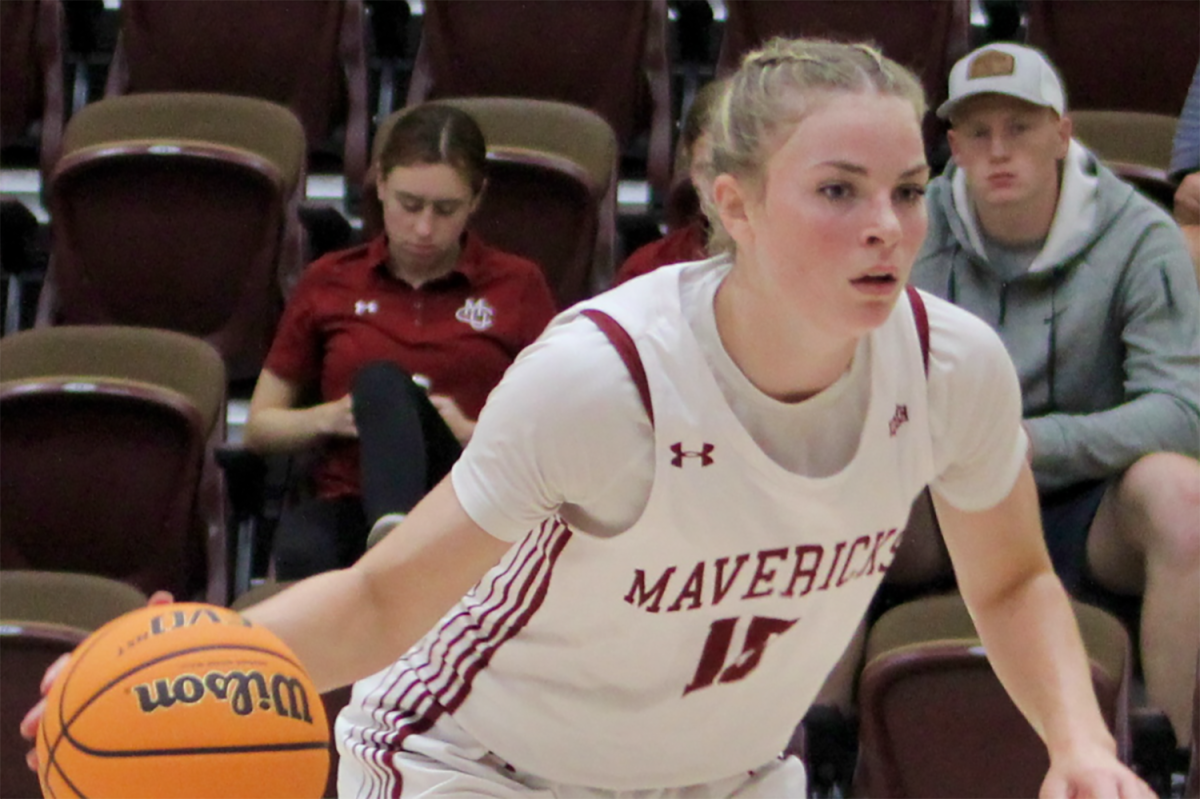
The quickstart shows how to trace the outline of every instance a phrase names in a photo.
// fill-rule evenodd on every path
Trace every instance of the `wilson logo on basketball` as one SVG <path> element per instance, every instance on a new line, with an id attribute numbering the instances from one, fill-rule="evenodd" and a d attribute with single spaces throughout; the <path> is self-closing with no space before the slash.
<path id="1" fill-rule="evenodd" d="M 227 701 L 234 713 L 240 716 L 246 716 L 258 710 L 273 711 L 280 716 L 312 723 L 308 694 L 302 682 L 296 678 L 285 674 L 273 674 L 269 679 L 256 669 L 246 672 L 238 670 L 227 672 L 212 671 L 202 678 L 191 674 L 180 675 L 172 680 L 162 679 L 132 687 L 141 711 L 148 714 L 180 704 L 193 705 L 211 696 L 218 701 Z"/>

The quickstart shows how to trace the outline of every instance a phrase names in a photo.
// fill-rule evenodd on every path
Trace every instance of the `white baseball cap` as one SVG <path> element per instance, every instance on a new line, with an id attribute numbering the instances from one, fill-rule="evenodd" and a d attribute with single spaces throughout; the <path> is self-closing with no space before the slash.
<path id="1" fill-rule="evenodd" d="M 994 93 L 1007 95 L 1041 106 L 1053 109 L 1061 116 L 1065 110 L 1065 95 L 1061 80 L 1053 66 L 1040 51 L 1022 45 L 1007 43 L 995 43 L 979 48 L 958 61 L 951 70 L 949 81 L 949 97 L 937 110 L 937 117 L 946 119 L 961 101 L 979 94 Z"/>

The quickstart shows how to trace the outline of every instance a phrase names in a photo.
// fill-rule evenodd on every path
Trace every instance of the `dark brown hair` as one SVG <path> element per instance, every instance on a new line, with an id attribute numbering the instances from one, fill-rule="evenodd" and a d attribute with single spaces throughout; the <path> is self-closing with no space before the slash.
<path id="1" fill-rule="evenodd" d="M 455 169 L 476 195 L 481 191 L 486 175 L 486 142 L 480 127 L 469 114 L 453 106 L 431 103 L 416 107 L 401 116 L 390 131 L 379 156 L 379 174 L 385 178 L 395 167 L 434 164 L 446 164 Z"/>

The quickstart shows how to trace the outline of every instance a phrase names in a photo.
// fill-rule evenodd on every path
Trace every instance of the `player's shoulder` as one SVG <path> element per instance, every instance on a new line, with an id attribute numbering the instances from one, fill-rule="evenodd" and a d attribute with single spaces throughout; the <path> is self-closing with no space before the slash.
<path id="1" fill-rule="evenodd" d="M 540 337 L 522 351 L 489 397 L 481 419 L 515 416 L 538 419 L 539 432 L 574 440 L 591 426 L 612 430 L 611 425 L 634 423 L 644 414 L 632 376 L 614 345 L 594 322 L 584 315 L 558 320 L 545 330 Z"/>
<path id="2" fill-rule="evenodd" d="M 946 300 L 924 291 L 919 292 L 926 310 L 930 333 L 930 353 L 931 375 L 937 372 L 952 372 L 978 375 L 1005 365 L 1012 370 L 1011 360 L 999 335 L 988 323 L 966 310 Z"/>

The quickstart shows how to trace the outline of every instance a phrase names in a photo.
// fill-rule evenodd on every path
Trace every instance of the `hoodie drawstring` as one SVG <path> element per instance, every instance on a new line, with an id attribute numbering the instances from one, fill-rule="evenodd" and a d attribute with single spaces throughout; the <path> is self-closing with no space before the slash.
<path id="1" fill-rule="evenodd" d="M 1051 314 L 1048 321 L 1049 325 L 1048 358 L 1047 372 L 1048 390 L 1050 407 L 1057 407 L 1056 394 L 1057 328 L 1057 291 L 1060 281 L 1060 275 L 1056 275 L 1051 284 Z"/>

